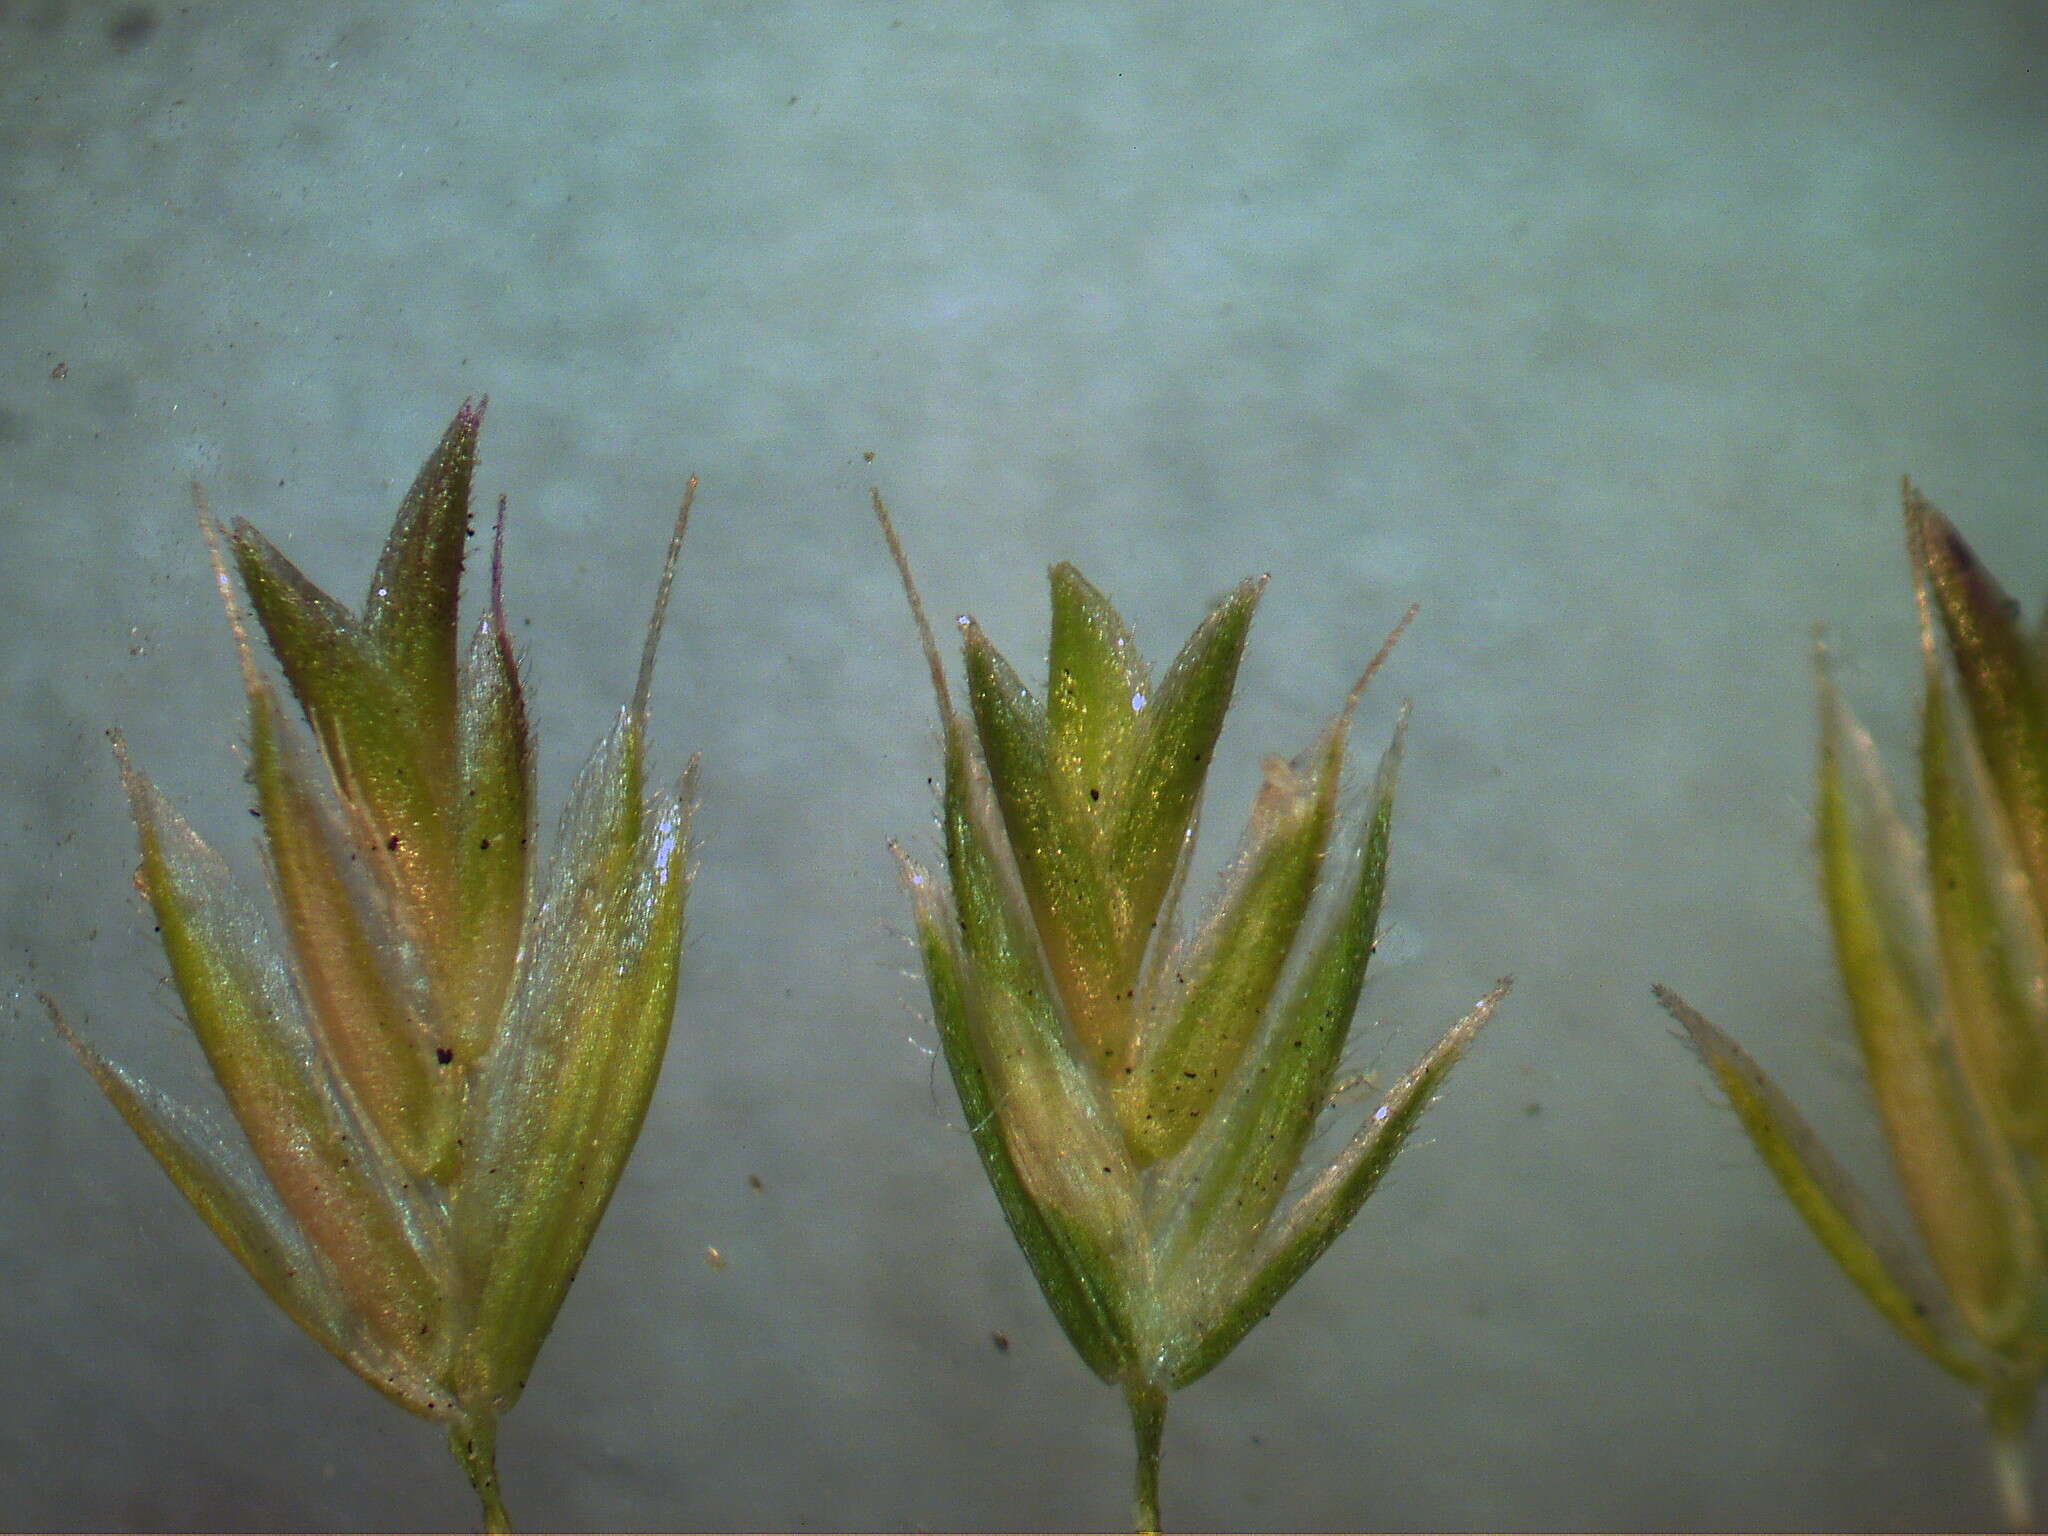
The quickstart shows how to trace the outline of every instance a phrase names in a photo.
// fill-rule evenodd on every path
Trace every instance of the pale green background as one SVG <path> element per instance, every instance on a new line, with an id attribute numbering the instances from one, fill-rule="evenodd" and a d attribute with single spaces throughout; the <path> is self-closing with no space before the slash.
<path id="1" fill-rule="evenodd" d="M 1898 1341 L 1829 1268 L 1648 998 L 1667 979 L 1744 1038 L 1887 1193 L 1811 888 L 1809 630 L 1827 624 L 1855 698 L 1896 760 L 1909 744 L 1914 667 L 1895 487 L 1909 469 L 2027 599 L 2047 583 L 2048 26 L 2038 5 L 92 4 L 15 0 L 0 6 L 0 940 L 20 1023 L 0 1032 L 0 1522 L 45 1528 L 464 1528 L 474 1510 L 434 1431 L 382 1404 L 263 1304 L 52 1041 L 26 991 L 48 987 L 99 1041 L 187 1092 L 203 1090 L 129 876 L 134 852 L 102 732 L 114 725 L 200 827 L 252 863 L 232 660 L 185 498 L 192 477 L 354 601 L 401 487 L 465 393 L 491 392 L 482 488 L 512 496 L 509 601 L 531 652 L 548 805 L 630 686 L 641 618 L 682 478 L 704 476 L 655 701 L 662 757 L 705 752 L 701 856 L 676 1042 L 640 1150 L 503 1444 L 509 1497 L 534 1528 L 1089 1528 L 1125 1519 L 1129 1449 L 1119 1403 L 1070 1356 L 1002 1226 L 930 1050 L 887 838 L 930 849 L 936 714 L 864 495 L 884 486 L 936 611 L 972 610 L 1034 672 L 1048 560 L 1071 557 L 1118 599 L 1157 657 L 1242 573 L 1273 573 L 1209 804 L 1212 843 L 1228 840 L 1266 752 L 1303 745 L 1406 603 L 1424 607 L 1366 710 L 1369 741 L 1415 698 L 1387 932 L 1359 1064 L 1395 1073 L 1501 972 L 1518 988 L 1358 1226 L 1230 1361 L 1174 1405 L 1164 1474 L 1168 1522 L 1201 1528 L 1946 1528 L 1990 1519 L 1973 1404 Z"/>

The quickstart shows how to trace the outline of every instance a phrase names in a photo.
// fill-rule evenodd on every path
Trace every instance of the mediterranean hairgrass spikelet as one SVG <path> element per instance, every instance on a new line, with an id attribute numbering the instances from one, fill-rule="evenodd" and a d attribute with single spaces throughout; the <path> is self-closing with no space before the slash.
<path id="1" fill-rule="evenodd" d="M 1817 658 L 1821 723 L 1818 826 L 1822 891 L 1866 1073 L 1921 1248 L 1906 1243 L 1856 1187 L 1789 1100 L 1740 1047 L 1667 987 L 1654 989 L 1717 1078 L 1761 1156 L 1823 1245 L 1884 1316 L 1924 1354 L 1977 1391 L 1985 1404 L 2003 1513 L 2017 1527 L 2033 1522 L 2022 1438 L 2048 1358 L 2048 1014 L 2048 617 L 2028 634 L 2017 611 L 1948 520 L 1907 483 L 1904 492 L 1907 542 L 1920 621 L 1922 835 L 1906 826 L 1874 744 L 1843 700 L 1823 652 Z"/>
<path id="2" fill-rule="evenodd" d="M 637 1137 L 660 1067 L 676 995 L 696 759 L 673 786 L 647 791 L 645 763 L 652 667 L 695 481 L 674 524 L 633 697 L 574 785 L 547 870 L 533 856 L 533 747 L 503 605 L 501 501 L 487 602 L 465 649 L 459 643 L 459 598 L 483 405 L 463 405 L 405 497 L 359 614 L 327 596 L 245 521 L 221 531 L 201 506 L 200 522 L 237 646 L 250 722 L 250 759 L 275 923 L 116 745 L 142 848 L 137 882 L 159 925 L 176 992 L 250 1153 L 56 1023 L 117 1110 L 222 1242 L 294 1321 L 389 1399 L 441 1424 L 478 1493 L 488 1530 L 509 1530 L 494 1462 L 496 1419 L 515 1403 Z M 231 563 L 318 751 L 308 752 L 257 659 L 229 571 Z"/>
<path id="3" fill-rule="evenodd" d="M 1069 564 L 1052 568 L 1049 684 L 1034 695 L 971 620 L 962 620 L 968 712 L 958 712 L 900 545 L 878 494 L 873 502 L 919 629 L 944 728 L 944 879 L 901 856 L 943 1053 L 996 1198 L 1055 1315 L 1087 1366 L 1125 1394 L 1137 1443 L 1135 1524 L 1158 1529 L 1158 1453 L 1168 1395 L 1205 1375 L 1257 1324 L 1353 1219 L 1442 1081 L 1505 994 L 1504 981 L 1451 1029 L 1388 1094 L 1330 1164 L 1295 1182 L 1344 1054 L 1376 930 L 1388 858 L 1399 726 L 1357 828 L 1340 830 L 1339 793 L 1347 739 L 1359 697 L 1412 614 L 1405 616 L 1311 748 L 1292 761 L 1269 757 L 1245 838 L 1209 911 L 1184 934 L 1179 927 L 1201 793 L 1263 581 L 1244 581 L 1213 608 L 1163 677 L 1153 678 L 1116 610 Z"/>

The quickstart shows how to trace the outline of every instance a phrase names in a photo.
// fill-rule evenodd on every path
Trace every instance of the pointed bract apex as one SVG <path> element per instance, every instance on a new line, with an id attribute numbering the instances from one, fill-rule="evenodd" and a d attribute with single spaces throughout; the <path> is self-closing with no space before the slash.
<path id="1" fill-rule="evenodd" d="M 678 564 L 681 549 L 699 482 L 694 474 L 687 481 L 665 556 L 652 613 L 646 633 L 636 687 L 631 708 L 634 717 L 643 733 L 647 724 L 653 674 L 661 634 Z"/>
<path id="2" fill-rule="evenodd" d="M 1363 697 L 1370 682 L 1391 655 L 1403 634 L 1419 614 L 1421 604 L 1417 602 L 1410 605 L 1393 627 L 1355 682 L 1346 699 L 1341 718 L 1348 724 Z M 1403 705 L 1404 720 L 1407 706 Z"/>
<path id="3" fill-rule="evenodd" d="M 925 609 L 911 573 L 908 560 L 878 488 L 871 488 L 872 508 L 897 571 L 913 616 L 942 717 L 949 725 L 955 719 L 943 663 Z"/>
<path id="4" fill-rule="evenodd" d="M 425 713 L 451 717 L 456 688 L 458 613 L 482 410 L 465 401 L 405 496 L 374 574 L 363 611 L 363 625 L 385 662 Z"/>
<path id="5" fill-rule="evenodd" d="M 1944 1367 L 1974 1385 L 1984 1380 L 1984 1364 L 1933 1274 L 1830 1153 L 1794 1105 L 1762 1068 L 1732 1039 L 1669 988 L 1658 983 L 1652 990 L 1657 1002 L 1682 1026 L 1684 1041 L 1709 1068 L 1772 1175 L 1828 1252 L 1893 1326 Z"/>
<path id="6" fill-rule="evenodd" d="M 1998 797 L 2011 823 L 2017 853 L 2032 885 L 2034 902 L 2048 912 L 2048 675 L 2044 675 L 2040 652 L 2022 626 L 2019 608 L 1984 567 L 1952 524 L 1908 483 L 1905 495 L 1909 545 L 1917 580 L 1925 584 L 1943 628 L 1960 690 Z"/>

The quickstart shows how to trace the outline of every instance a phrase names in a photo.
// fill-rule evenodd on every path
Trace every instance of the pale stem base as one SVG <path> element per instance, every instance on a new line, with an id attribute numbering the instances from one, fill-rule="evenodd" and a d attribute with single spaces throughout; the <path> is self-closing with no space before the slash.
<path id="1" fill-rule="evenodd" d="M 1991 1439 L 1991 1458 L 2002 1520 L 2009 1530 L 2030 1531 L 2037 1528 L 2029 1465 L 2023 1433 L 2017 1430 L 2002 1432 L 1994 1430 Z"/>
<path id="2" fill-rule="evenodd" d="M 2009 1530 L 2026 1531 L 2038 1529 L 2026 1447 L 2026 1435 L 2040 1373 L 2039 1362 L 2028 1362 L 2008 1376 L 1992 1380 L 1984 1402 L 1990 1439 L 1992 1466 L 2002 1520 Z"/>

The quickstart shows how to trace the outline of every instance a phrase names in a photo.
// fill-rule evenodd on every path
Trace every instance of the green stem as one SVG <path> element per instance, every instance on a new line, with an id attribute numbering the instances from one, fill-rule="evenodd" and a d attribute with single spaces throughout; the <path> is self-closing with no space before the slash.
<path id="1" fill-rule="evenodd" d="M 487 1412 L 451 1422 L 448 1435 L 450 1451 L 463 1467 L 479 1499 L 486 1534 L 510 1533 L 513 1528 L 501 1496 L 496 1463 L 496 1420 L 493 1414 Z"/>
<path id="2" fill-rule="evenodd" d="M 1157 1536 L 1161 1529 L 1159 1510 L 1158 1481 L 1160 1449 L 1167 1404 L 1166 1394 L 1147 1383 L 1126 1386 L 1126 1397 L 1131 1417 L 1136 1445 L 1136 1460 L 1134 1506 L 1134 1527 L 1139 1536 Z"/>

